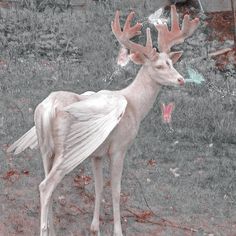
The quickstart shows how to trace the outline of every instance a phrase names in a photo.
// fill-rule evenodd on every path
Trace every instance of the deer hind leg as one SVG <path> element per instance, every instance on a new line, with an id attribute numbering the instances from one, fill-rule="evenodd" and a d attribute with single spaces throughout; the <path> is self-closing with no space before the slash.
<path id="1" fill-rule="evenodd" d="M 52 156 L 51 152 L 46 153 L 41 150 L 42 154 L 43 166 L 44 166 L 45 178 L 46 179 L 52 167 L 53 161 L 53 154 Z M 53 224 L 53 212 L 52 207 L 53 203 L 53 199 L 51 198 L 48 204 L 49 206 L 48 221 L 49 229 L 49 236 L 56 236 Z M 40 193 L 41 195 L 41 192 Z"/>
<path id="2" fill-rule="evenodd" d="M 113 154 L 110 156 L 111 160 L 111 176 L 112 196 L 113 207 L 114 227 L 114 236 L 121 236 L 123 235 L 122 232 L 120 214 L 120 200 L 121 184 L 121 180 L 123 168 L 123 164 L 125 156 L 125 152 L 121 152 Z"/>
<path id="3" fill-rule="evenodd" d="M 45 176 L 45 180 L 49 174 L 50 170 L 51 171 L 54 159 L 54 155 L 52 147 L 47 141 L 47 139 L 43 138 L 49 134 L 46 132 L 50 132 L 50 129 L 46 130 L 44 129 L 45 121 L 43 115 L 42 105 L 40 105 L 36 108 L 35 113 L 35 118 L 36 130 L 38 138 L 39 145 L 41 153 L 43 164 Z M 51 198 L 48 204 L 49 211 L 48 216 L 48 222 L 50 230 L 49 235 L 51 236 L 55 236 L 55 233 L 53 225 L 53 217 L 52 206 L 53 202 Z"/>
<path id="4" fill-rule="evenodd" d="M 54 164 L 51 170 L 44 180 L 40 183 L 39 188 L 40 193 L 41 213 L 41 215 L 40 236 L 50 236 L 55 235 L 54 229 L 53 226 L 53 222 L 49 219 L 50 217 L 52 221 L 52 215 L 51 217 L 52 211 L 52 196 L 53 192 L 65 175 L 61 169 L 59 169 L 59 165 L 56 163 Z"/>
<path id="5" fill-rule="evenodd" d="M 100 206 L 103 189 L 103 170 L 102 172 L 103 163 L 102 158 L 98 157 L 92 157 L 92 166 L 95 184 L 95 205 L 93 218 L 92 223 L 90 229 L 92 234 L 99 236 L 100 236 L 99 223 Z"/>

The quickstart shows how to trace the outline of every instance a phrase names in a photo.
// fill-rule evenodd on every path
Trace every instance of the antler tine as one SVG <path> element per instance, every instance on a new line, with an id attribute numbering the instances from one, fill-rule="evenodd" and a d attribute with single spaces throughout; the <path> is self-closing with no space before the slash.
<path id="1" fill-rule="evenodd" d="M 147 54 L 149 55 L 149 59 L 152 60 L 153 60 L 157 57 L 156 48 L 153 48 L 152 38 L 151 35 L 150 28 L 147 28 L 146 31 L 146 35 L 147 39 L 146 40 L 146 44 Z"/>
<path id="2" fill-rule="evenodd" d="M 152 40 L 150 30 L 148 27 L 146 34 L 147 34 L 147 39 L 146 46 L 143 46 L 139 44 L 132 42 L 130 39 L 136 36 L 141 34 L 141 30 L 142 24 L 138 23 L 137 23 L 133 26 L 130 25 L 131 22 L 134 16 L 134 12 L 131 12 L 128 16 L 124 25 L 123 31 L 121 30 L 119 16 L 119 11 L 117 11 L 115 15 L 115 19 L 114 20 L 111 24 L 112 30 L 115 36 L 122 46 L 129 49 L 133 52 L 137 52 L 142 54 L 146 56 L 148 58 L 152 60 L 154 56 L 154 53 L 156 53 L 156 49 L 152 47 Z"/>
<path id="3" fill-rule="evenodd" d="M 197 18 L 193 19 L 195 20 L 190 20 L 189 15 L 185 15 L 183 21 L 181 29 L 180 30 L 178 16 L 175 5 L 171 5 L 171 31 L 169 31 L 167 25 L 165 24 L 160 24 L 156 25 L 156 29 L 157 29 L 159 34 L 158 37 L 158 45 L 159 51 L 164 52 L 170 52 L 171 47 L 177 44 L 183 43 L 185 39 L 192 35 L 194 31 L 195 31 L 199 24 L 199 19 Z"/>
<path id="4" fill-rule="evenodd" d="M 176 10 L 176 6 L 175 5 L 171 5 L 171 31 L 180 31 L 179 22 L 179 18 Z"/>
<path id="5" fill-rule="evenodd" d="M 198 26 L 199 24 L 199 20 L 200 19 L 196 18 L 195 19 L 191 21 L 188 19 L 190 19 L 189 15 L 185 15 L 183 21 L 182 27 L 182 31 L 185 37 L 187 37 L 191 36 Z"/>
<path id="6" fill-rule="evenodd" d="M 150 30 L 150 28 L 147 28 L 146 31 L 146 37 L 147 35 L 146 43 L 146 47 L 153 48 L 152 40 Z"/>
<path id="7" fill-rule="evenodd" d="M 119 11 L 116 11 L 114 21 L 111 22 L 111 25 L 112 31 L 116 37 L 121 34 L 121 30 L 119 18 Z"/>

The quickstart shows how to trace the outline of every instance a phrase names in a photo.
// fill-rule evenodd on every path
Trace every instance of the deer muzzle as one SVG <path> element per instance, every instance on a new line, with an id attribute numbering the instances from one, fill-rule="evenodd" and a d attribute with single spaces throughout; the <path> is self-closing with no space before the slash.
<path id="1" fill-rule="evenodd" d="M 185 83 L 184 79 L 181 77 L 177 79 L 178 82 L 180 86 L 183 86 Z"/>

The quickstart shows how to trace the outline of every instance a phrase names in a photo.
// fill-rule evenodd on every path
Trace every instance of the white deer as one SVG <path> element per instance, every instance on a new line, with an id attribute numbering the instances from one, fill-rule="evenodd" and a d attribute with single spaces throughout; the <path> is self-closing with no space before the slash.
<path id="1" fill-rule="evenodd" d="M 109 156 L 111 164 L 111 179 L 114 225 L 114 236 L 122 236 L 122 232 L 120 216 L 120 202 L 121 180 L 124 160 L 127 150 L 132 143 L 138 131 L 140 123 L 152 107 L 154 103 L 162 85 L 178 86 L 184 84 L 184 78 L 174 69 L 173 65 L 180 57 L 183 52 L 170 52 L 171 47 L 182 42 L 193 33 L 199 23 L 199 19 L 190 20 L 188 15 L 185 16 L 180 30 L 178 20 L 175 6 L 171 6 L 172 24 L 170 32 L 167 25 L 157 25 L 159 54 L 154 47 L 153 49 L 150 29 L 146 29 L 147 41 L 145 47 L 129 40 L 135 36 L 140 34 L 141 24 L 130 26 L 134 13 L 129 14 L 122 31 L 119 20 L 119 11 L 116 12 L 114 21 L 111 25 L 113 33 L 122 46 L 130 50 L 130 57 L 133 62 L 142 66 L 133 82 L 127 87 L 121 90 L 115 91 L 102 90 L 98 92 L 89 92 L 79 95 L 74 93 L 61 91 L 52 93 L 36 107 L 34 118 L 35 126 L 8 148 L 8 152 L 15 151 L 16 155 L 29 147 L 34 148 L 39 146 L 41 152 L 45 174 L 45 178 L 39 185 L 41 208 L 41 236 L 51 236 L 55 235 L 52 216 L 52 194 L 59 182 L 85 159 L 91 156 L 95 185 L 95 206 L 91 229 L 92 234 L 100 235 L 99 224 L 99 217 L 100 205 L 103 188 L 102 157 Z"/>

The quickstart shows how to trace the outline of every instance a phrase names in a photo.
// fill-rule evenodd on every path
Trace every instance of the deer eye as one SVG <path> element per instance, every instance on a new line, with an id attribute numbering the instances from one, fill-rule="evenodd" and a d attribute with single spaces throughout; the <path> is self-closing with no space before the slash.
<path id="1" fill-rule="evenodd" d="M 165 68 L 163 67 L 165 66 L 159 65 L 155 67 L 157 68 L 156 69 L 160 70 Z"/>

